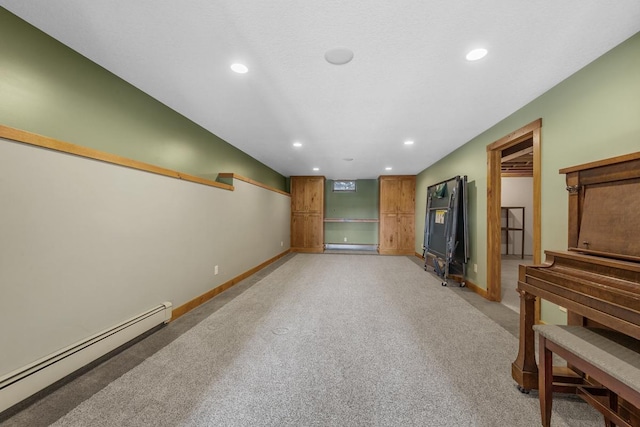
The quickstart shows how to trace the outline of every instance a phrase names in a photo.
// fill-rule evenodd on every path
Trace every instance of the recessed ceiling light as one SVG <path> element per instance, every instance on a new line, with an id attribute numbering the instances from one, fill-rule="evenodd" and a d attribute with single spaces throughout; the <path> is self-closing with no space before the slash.
<path id="1" fill-rule="evenodd" d="M 408 140 L 404 142 L 404 145 L 413 145 L 414 143 L 414 141 L 410 140 Z"/>
<path id="2" fill-rule="evenodd" d="M 314 171 L 318 171 L 321 170 L 317 167 L 314 167 L 313 170 Z"/>
<path id="3" fill-rule="evenodd" d="M 298 142 L 294 142 L 293 145 L 295 147 L 301 147 L 302 145 L 302 143 Z"/>
<path id="4" fill-rule="evenodd" d="M 235 63 L 230 66 L 230 67 L 234 72 L 238 73 L 243 74 L 248 72 L 248 67 L 243 64 L 237 63 Z"/>
<path id="5" fill-rule="evenodd" d="M 466 59 L 469 61 L 475 61 L 480 59 L 486 56 L 488 52 L 487 49 L 482 48 L 478 48 L 471 51 L 466 55 Z"/>
<path id="6" fill-rule="evenodd" d="M 330 63 L 336 65 L 343 65 L 350 62 L 353 58 L 354 54 L 352 50 L 342 47 L 332 49 L 328 50 L 325 54 L 325 59 Z"/>
<path id="7" fill-rule="evenodd" d="M 392 170 L 392 167 L 385 167 L 385 170 L 389 171 Z"/>

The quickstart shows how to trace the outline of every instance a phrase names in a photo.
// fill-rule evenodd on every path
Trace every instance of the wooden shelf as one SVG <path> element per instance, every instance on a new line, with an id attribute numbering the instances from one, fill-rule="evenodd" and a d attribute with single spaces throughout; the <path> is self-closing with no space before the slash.
<path id="1" fill-rule="evenodd" d="M 378 223 L 380 219 L 361 219 L 339 218 L 326 218 L 325 217 L 324 222 L 337 223 Z"/>
<path id="2" fill-rule="evenodd" d="M 501 227 L 501 230 L 505 232 L 506 244 L 506 255 L 510 254 L 509 253 L 509 231 L 517 231 L 521 232 L 521 258 L 524 259 L 524 248 L 525 230 L 524 226 L 525 216 L 525 207 L 518 206 L 512 207 L 506 207 L 501 207 L 501 211 L 505 213 L 506 225 L 505 227 Z M 510 214 L 511 210 L 521 210 L 521 216 L 522 228 L 510 227 Z"/>

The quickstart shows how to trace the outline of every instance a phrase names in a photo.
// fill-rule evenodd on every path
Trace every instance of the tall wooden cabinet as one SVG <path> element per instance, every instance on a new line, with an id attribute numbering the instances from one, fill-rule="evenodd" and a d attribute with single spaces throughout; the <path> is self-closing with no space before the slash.
<path id="1" fill-rule="evenodd" d="M 324 192 L 325 178 L 317 176 L 295 176 L 291 178 L 291 250 L 299 252 L 323 252 L 324 248 L 323 228 L 324 212 Z"/>
<path id="2" fill-rule="evenodd" d="M 380 215 L 379 238 L 379 253 L 391 255 L 415 255 L 415 196 L 416 176 L 380 176 L 379 181 L 379 203 Z"/>

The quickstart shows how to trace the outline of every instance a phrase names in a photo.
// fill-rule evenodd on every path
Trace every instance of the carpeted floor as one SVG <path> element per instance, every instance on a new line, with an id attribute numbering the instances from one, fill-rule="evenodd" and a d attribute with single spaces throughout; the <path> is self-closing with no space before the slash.
<path id="1" fill-rule="evenodd" d="M 291 257 L 161 349 L 82 402 L 52 425 L 61 426 L 478 426 L 539 426 L 540 422 L 537 394 L 521 395 L 510 376 L 510 365 L 517 353 L 517 338 L 464 300 L 462 289 L 442 287 L 440 281 L 407 257 L 297 254 Z M 554 398 L 553 426 L 601 426 L 603 420 L 593 409 L 574 397 Z"/>
<path id="2" fill-rule="evenodd" d="M 526 256 L 522 258 L 518 255 L 502 255 L 501 262 L 501 290 L 502 298 L 501 303 L 517 313 L 519 313 L 520 298 L 516 290 L 518 278 L 519 264 L 529 265 L 533 264 L 532 256 Z"/>

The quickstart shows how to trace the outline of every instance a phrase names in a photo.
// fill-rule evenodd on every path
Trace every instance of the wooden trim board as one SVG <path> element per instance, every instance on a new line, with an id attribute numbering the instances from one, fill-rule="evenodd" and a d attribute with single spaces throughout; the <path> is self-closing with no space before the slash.
<path id="1" fill-rule="evenodd" d="M 228 178 L 240 180 L 259 187 L 290 197 L 290 193 L 271 187 L 267 185 L 246 177 L 239 175 L 235 173 L 219 173 L 217 178 Z"/>
<path id="2" fill-rule="evenodd" d="M 359 219 L 337 218 L 326 218 L 322 221 L 332 223 L 379 223 L 379 219 Z"/>
<path id="3" fill-rule="evenodd" d="M 202 304 L 248 277 L 252 275 L 288 254 L 291 250 L 287 250 L 251 269 L 218 286 L 195 298 L 180 306 L 174 309 L 173 308 L 171 322 Z"/>
<path id="4" fill-rule="evenodd" d="M 482 297 L 488 300 L 489 300 L 489 296 L 487 290 L 470 281 L 467 279 L 465 279 L 465 286 Z"/>
<path id="5" fill-rule="evenodd" d="M 460 276 L 457 276 L 456 279 L 463 280 L 464 280 L 465 284 L 465 286 L 482 297 L 486 299 L 489 299 L 487 291 L 468 279 L 468 278 Z M 415 256 L 422 260 L 424 260 L 423 256 L 416 252 Z"/>
<path id="6" fill-rule="evenodd" d="M 587 169 L 591 169 L 604 166 L 630 161 L 636 160 L 640 158 L 640 152 L 636 152 L 625 155 L 623 155 L 597 161 L 565 168 L 559 170 L 559 174 L 566 174 Z"/>
<path id="7" fill-rule="evenodd" d="M 487 151 L 493 151 L 497 149 L 501 150 L 517 144 L 531 137 L 530 135 L 533 131 L 542 127 L 542 119 L 540 118 L 507 135 L 487 146 Z"/>
<path id="8" fill-rule="evenodd" d="M 231 191 L 235 190 L 233 186 L 164 168 L 138 161 L 90 148 L 77 145 L 6 126 L 0 125 L 0 137 L 14 141 L 70 154 L 121 166 L 187 181 Z"/>

